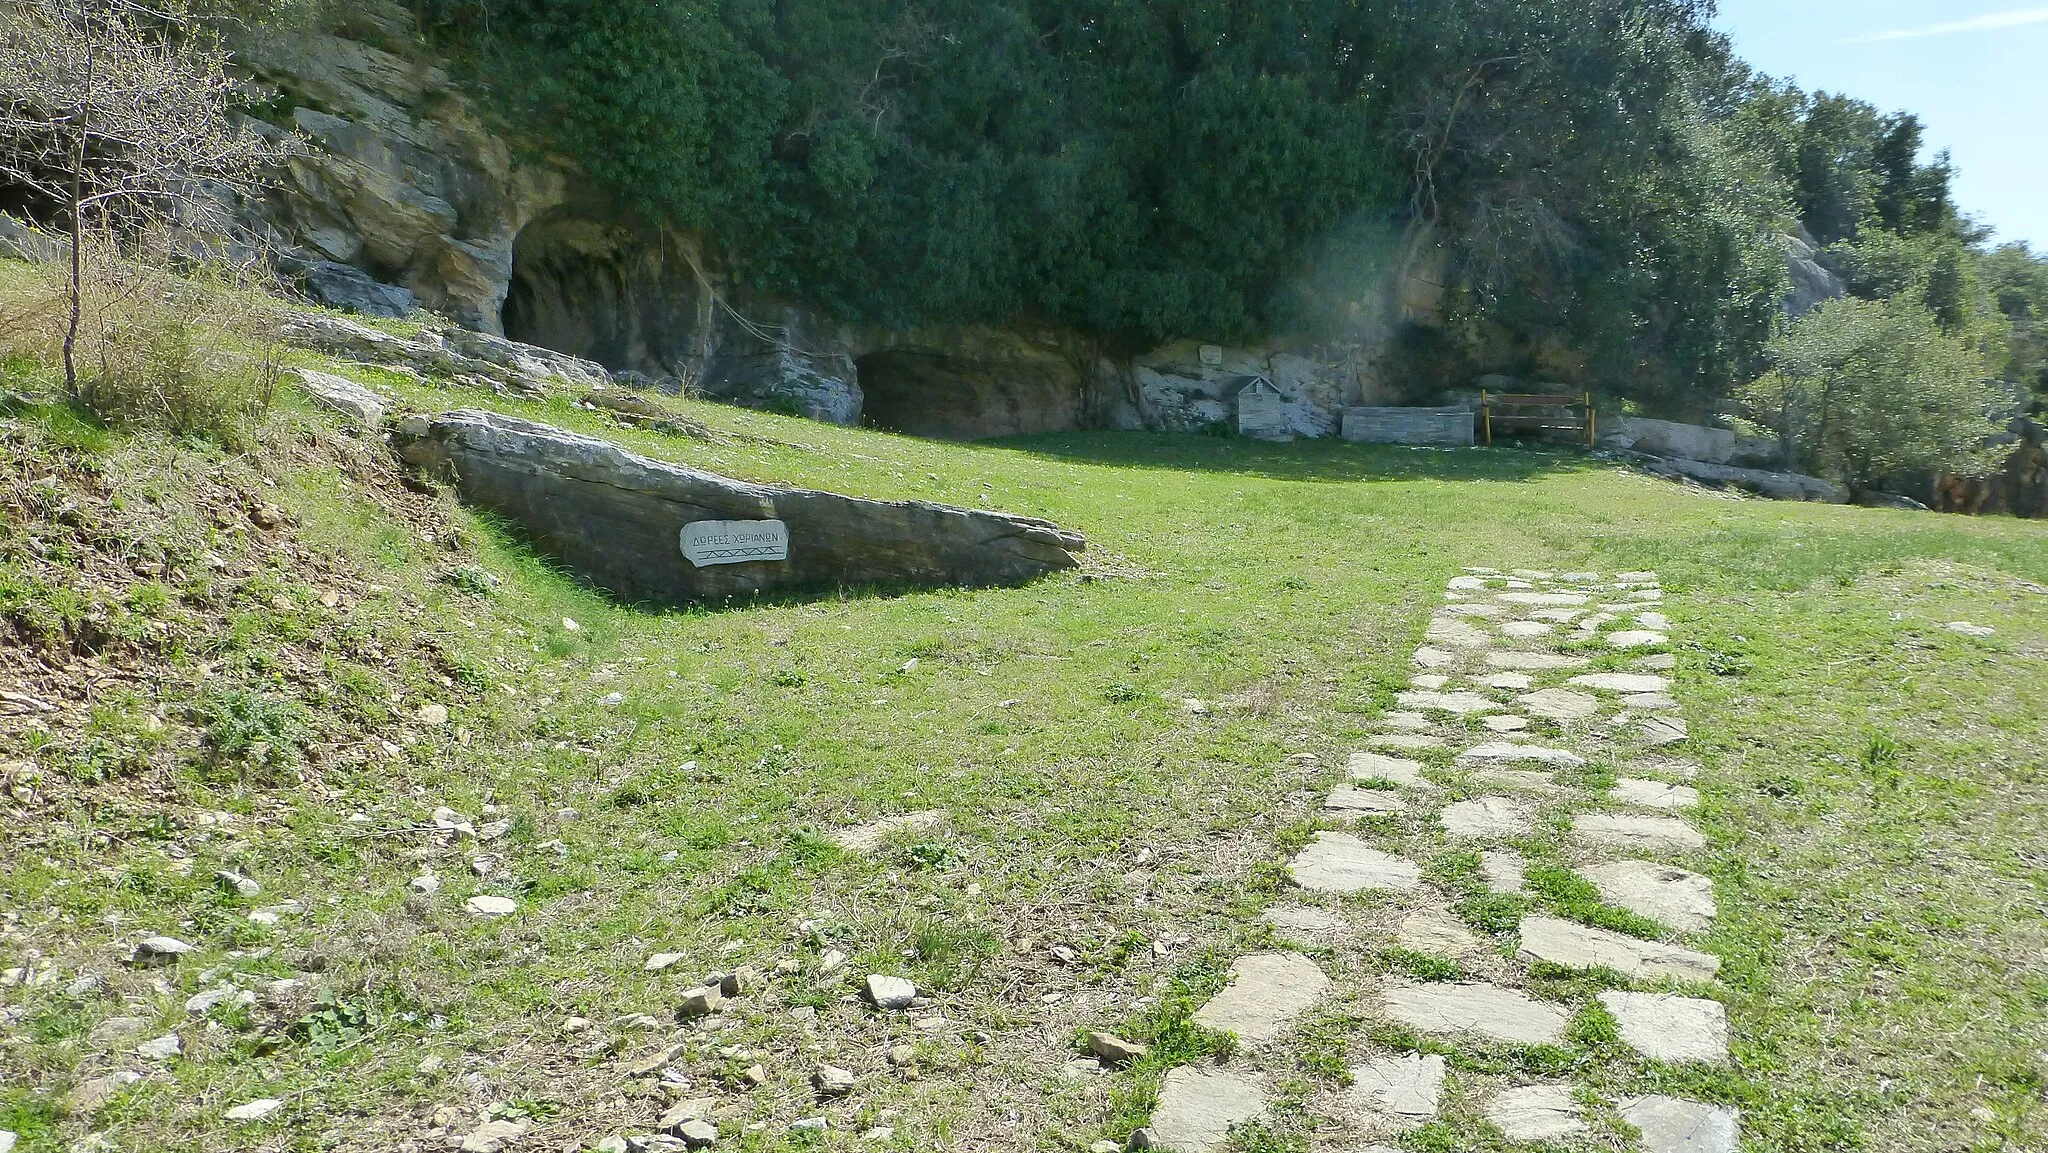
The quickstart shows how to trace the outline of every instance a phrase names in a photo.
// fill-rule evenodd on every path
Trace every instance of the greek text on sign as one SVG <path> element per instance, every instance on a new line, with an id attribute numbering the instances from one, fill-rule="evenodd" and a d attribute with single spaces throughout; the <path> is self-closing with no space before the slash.
<path id="1" fill-rule="evenodd" d="M 766 561 L 786 561 L 788 556 L 789 535 L 786 523 L 780 520 L 757 521 L 697 521 L 684 525 L 681 534 L 681 548 L 685 557 L 696 567 Z"/>

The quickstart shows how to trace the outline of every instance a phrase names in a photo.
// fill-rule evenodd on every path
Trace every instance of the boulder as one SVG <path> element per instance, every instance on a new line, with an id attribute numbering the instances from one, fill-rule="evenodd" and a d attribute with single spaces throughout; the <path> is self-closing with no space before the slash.
<path id="1" fill-rule="evenodd" d="M 444 377 L 471 376 L 504 390 L 531 396 L 544 395 L 552 386 L 564 384 L 592 388 L 608 386 L 611 376 L 601 365 L 548 350 L 457 327 L 423 329 L 416 337 L 401 337 L 340 317 L 303 313 L 286 322 L 281 331 L 284 342 L 343 359 Z"/>
<path id="2" fill-rule="evenodd" d="M 347 417 L 359 428 L 372 428 L 382 423 L 389 403 L 385 396 L 361 384 L 333 374 L 307 369 L 296 369 L 292 371 L 304 391 L 318 404 Z"/>
<path id="3" fill-rule="evenodd" d="M 1650 459 L 1642 463 L 1644 471 L 1671 479 L 1690 480 L 1710 487 L 1739 489 L 1774 499 L 1843 504 L 1849 501 L 1848 490 L 1827 480 L 1800 474 L 1741 468 L 1685 459 Z"/>
<path id="4" fill-rule="evenodd" d="M 419 298 L 409 289 L 378 282 L 361 270 L 353 266 L 332 261 L 315 261 L 306 266 L 303 277 L 306 292 L 313 299 L 328 306 L 369 316 L 400 318 L 408 316 L 419 309 Z"/>
<path id="5" fill-rule="evenodd" d="M 1042 520 L 924 502 L 880 501 L 809 490 L 770 488 L 636 455 L 606 441 L 503 415 L 466 410 L 402 421 L 394 441 L 407 462 L 450 475 L 464 499 L 510 518 L 545 552 L 592 583 L 627 601 L 688 604 L 783 590 L 818 590 L 867 585 L 927 587 L 1013 585 L 1076 566 L 1085 538 Z"/>
<path id="6" fill-rule="evenodd" d="M 1736 451 L 1736 434 L 1727 430 L 1646 418 L 1622 417 L 1615 420 L 1602 440 L 1604 445 L 1654 456 L 1726 464 Z"/>

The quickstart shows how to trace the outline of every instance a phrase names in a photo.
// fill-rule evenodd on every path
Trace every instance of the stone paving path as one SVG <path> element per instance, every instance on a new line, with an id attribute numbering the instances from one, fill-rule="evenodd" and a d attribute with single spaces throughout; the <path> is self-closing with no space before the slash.
<path id="1" fill-rule="evenodd" d="M 1195 1023 L 1237 1034 L 1240 1044 L 1229 1058 L 1168 1073 L 1150 1124 L 1133 1144 L 1207 1153 L 1226 1145 L 1232 1127 L 1267 1117 L 1287 1072 L 1261 1053 L 1282 1051 L 1308 1021 L 1353 1020 L 1358 1030 L 1345 1047 L 1350 1084 L 1309 1097 L 1317 1151 L 1378 1153 L 1403 1132 L 1439 1119 L 1463 1127 L 1491 1125 L 1515 1143 L 1561 1142 L 1656 1153 L 1735 1153 L 1741 1120 L 1734 1108 L 1662 1094 L 1606 1095 L 1595 1085 L 1513 1071 L 1568 1064 L 1513 1059 L 1532 1046 L 1571 1047 L 1609 1036 L 1633 1056 L 1603 1082 L 1648 1088 L 1690 1083 L 1681 1070 L 1729 1063 L 1728 1017 L 1716 996 L 1720 959 L 1697 945 L 1716 917 L 1712 880 L 1693 869 L 1707 843 L 1687 817 L 1698 803 L 1667 651 L 1673 627 L 1655 573 L 1591 574 L 1471 569 L 1453 579 L 1416 655 L 1414 676 L 1322 803 L 1318 830 L 1286 866 L 1297 891 L 1264 914 L 1276 946 L 1238 959 L 1227 986 L 1196 1012 Z M 1494 1059 L 1461 1065 L 1442 1056 L 1459 1050 Z M 1542 978 L 1592 970 L 1590 983 Z"/>

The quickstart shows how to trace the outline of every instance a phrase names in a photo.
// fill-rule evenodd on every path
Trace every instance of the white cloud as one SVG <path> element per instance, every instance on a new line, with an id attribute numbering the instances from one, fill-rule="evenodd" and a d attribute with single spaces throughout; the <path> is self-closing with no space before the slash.
<path id="1" fill-rule="evenodd" d="M 1852 39 L 1848 43 L 1865 43 L 1899 41 L 1961 33 L 1998 30 L 2040 24 L 2048 24 L 2048 6 L 1989 13 L 1971 18 L 1907 28 L 1899 28 Z"/>

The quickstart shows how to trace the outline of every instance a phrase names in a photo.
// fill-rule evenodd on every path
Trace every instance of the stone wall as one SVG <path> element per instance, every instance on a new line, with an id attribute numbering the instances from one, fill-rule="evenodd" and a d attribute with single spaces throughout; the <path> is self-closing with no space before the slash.
<path id="1" fill-rule="evenodd" d="M 1341 434 L 1344 440 L 1353 442 L 1444 447 L 1471 447 L 1475 441 L 1475 419 L 1472 410 L 1462 407 L 1418 408 L 1354 407 L 1344 410 Z"/>

